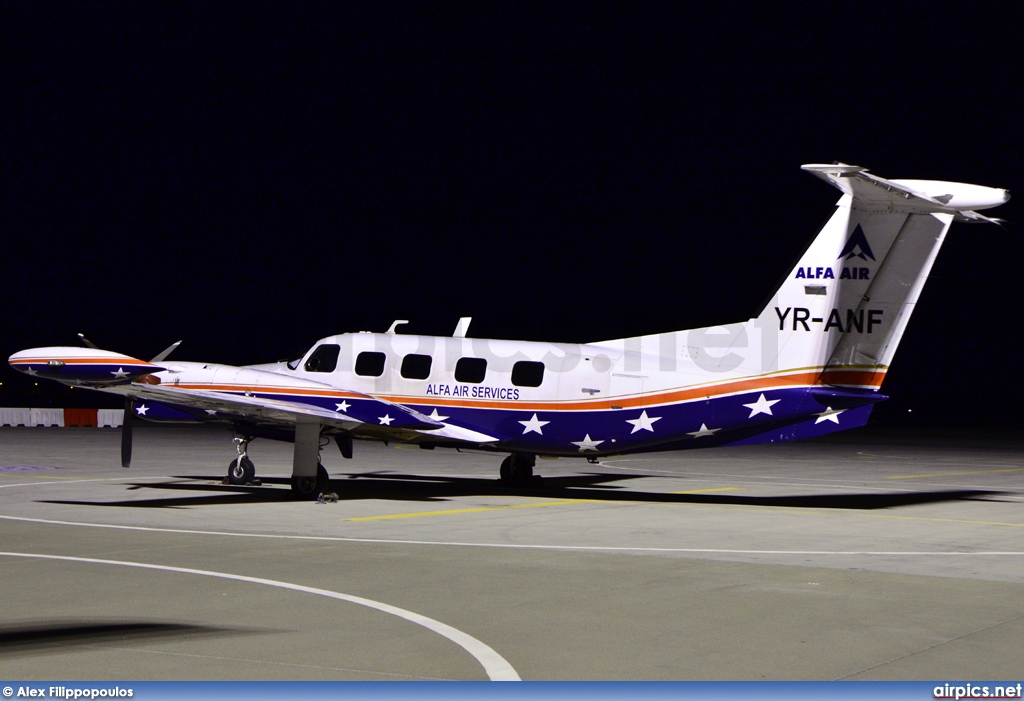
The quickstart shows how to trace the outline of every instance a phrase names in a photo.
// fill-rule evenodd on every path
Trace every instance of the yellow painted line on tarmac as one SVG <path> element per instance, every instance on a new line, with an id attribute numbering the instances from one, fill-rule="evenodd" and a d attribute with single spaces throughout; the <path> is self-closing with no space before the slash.
<path id="1" fill-rule="evenodd" d="M 970 471 L 946 472 L 912 475 L 894 476 L 890 476 L 886 479 L 894 480 L 909 479 L 930 478 L 952 476 L 1009 473 L 1024 472 L 1024 468 L 1011 468 L 1007 469 Z"/>
<path id="2" fill-rule="evenodd" d="M 608 503 L 603 500 L 597 499 L 576 499 L 562 501 L 504 505 L 489 507 L 478 507 L 425 512 L 420 512 L 362 517 L 352 517 L 344 520 L 358 522 L 412 518 L 488 512 L 498 510 L 534 508 L 553 506 L 560 506 L 587 503 Z M 676 492 L 672 494 L 698 494 L 738 490 L 740 487 L 725 487 Z"/>
<path id="3" fill-rule="evenodd" d="M 51 484 L 91 482 L 112 481 L 125 480 L 128 476 L 123 476 L 115 478 L 76 478 L 65 475 L 24 475 L 24 479 L 19 481 L 13 480 L 0 484 L 0 489 L 6 488 L 32 486 L 37 486 L 39 481 L 47 481 Z"/>
<path id="4" fill-rule="evenodd" d="M 355 517 L 344 519 L 348 521 L 354 521 L 358 522 L 438 516 L 485 512 L 499 510 L 531 508 L 568 505 L 584 503 L 593 503 L 601 500 L 581 500 L 567 500 L 563 501 L 505 505 L 490 507 L 480 507 L 424 512 L 409 513 L 362 517 Z"/>

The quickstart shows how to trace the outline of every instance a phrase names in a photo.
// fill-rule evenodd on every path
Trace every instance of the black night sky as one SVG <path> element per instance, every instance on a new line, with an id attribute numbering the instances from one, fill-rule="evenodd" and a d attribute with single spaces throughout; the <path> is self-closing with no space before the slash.
<path id="1" fill-rule="evenodd" d="M 832 210 L 839 193 L 799 170 L 801 163 L 841 161 L 866 166 L 881 177 L 953 180 L 1021 190 L 1020 9 L 856 3 L 767 4 L 752 11 L 739 4 L 571 3 L 115 3 L 5 2 L 0 7 L 4 52 L 2 116 L 3 356 L 37 345 L 75 345 L 80 331 L 104 348 L 148 358 L 180 338 L 179 359 L 245 364 L 280 359 L 333 332 L 386 329 L 397 318 L 410 319 L 409 333 L 450 335 L 460 315 L 475 317 L 469 335 L 537 340 L 589 341 L 738 321 L 754 315 Z M 989 214 L 1009 219 L 1007 227 L 954 225 L 882 391 L 894 398 L 875 410 L 878 423 L 1014 427 L 1019 424 L 1022 222 L 1019 199 Z M 0 404 L 20 406 L 108 400 L 55 386 L 46 392 L 3 365 Z"/>

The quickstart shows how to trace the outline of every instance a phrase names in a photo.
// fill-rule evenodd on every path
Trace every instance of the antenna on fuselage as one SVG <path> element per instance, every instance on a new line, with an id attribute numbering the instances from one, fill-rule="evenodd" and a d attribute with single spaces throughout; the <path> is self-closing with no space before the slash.
<path id="1" fill-rule="evenodd" d="M 407 320 L 395 320 L 390 327 L 385 333 L 390 334 L 394 335 L 398 332 L 396 330 L 398 326 L 407 324 L 410 322 Z"/>
<path id="2" fill-rule="evenodd" d="M 453 337 L 458 338 L 465 338 L 472 319 L 472 317 L 461 317 L 453 334 Z"/>

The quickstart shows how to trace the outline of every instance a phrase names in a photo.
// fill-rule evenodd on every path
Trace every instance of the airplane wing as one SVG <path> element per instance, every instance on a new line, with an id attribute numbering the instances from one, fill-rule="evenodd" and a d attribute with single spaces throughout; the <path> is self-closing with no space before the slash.
<path id="1" fill-rule="evenodd" d="M 349 391 L 347 397 L 336 405 L 345 409 L 332 410 L 308 404 L 259 396 L 250 396 L 210 391 L 133 383 L 119 388 L 117 392 L 136 400 L 146 400 L 205 411 L 211 420 L 240 421 L 289 428 L 301 421 L 310 419 L 325 426 L 362 436 L 387 439 L 410 440 L 420 434 L 438 438 L 481 444 L 500 442 L 501 438 L 456 425 L 438 422 L 423 414 L 396 403 Z"/>
<path id="2" fill-rule="evenodd" d="M 314 423 L 358 436 L 388 440 L 409 441 L 427 437 L 480 444 L 499 442 L 501 438 L 450 423 L 444 423 L 398 403 L 302 378 L 294 378 L 260 369 L 188 362 L 173 363 L 163 368 L 121 354 L 93 349 L 50 347 L 19 352 L 10 358 L 11 365 L 26 373 L 120 395 L 137 402 L 148 401 L 189 410 L 200 420 L 253 424 L 289 430 L 300 424 Z"/>
<path id="3" fill-rule="evenodd" d="M 443 424 L 401 405 L 353 392 L 346 392 L 334 410 L 308 403 L 251 394 L 235 393 L 160 385 L 134 383 L 110 389 L 135 400 L 146 400 L 204 411 L 212 419 L 236 421 L 243 420 L 255 423 L 291 427 L 296 423 L 313 421 L 337 429 L 380 435 L 407 433 L 411 431 L 432 432 L 444 428 Z"/>

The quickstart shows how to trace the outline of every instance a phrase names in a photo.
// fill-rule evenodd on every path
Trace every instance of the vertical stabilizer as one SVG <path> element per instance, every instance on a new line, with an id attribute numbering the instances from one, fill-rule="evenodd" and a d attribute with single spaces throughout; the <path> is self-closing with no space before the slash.
<path id="1" fill-rule="evenodd" d="M 756 321 L 761 330 L 762 371 L 821 370 L 824 384 L 879 388 L 945 236 L 952 221 L 997 222 L 974 211 L 1003 204 L 1009 197 L 1005 190 L 958 183 L 881 179 L 854 165 L 804 165 L 803 168 L 844 192 L 834 214 L 812 243 Z"/>

